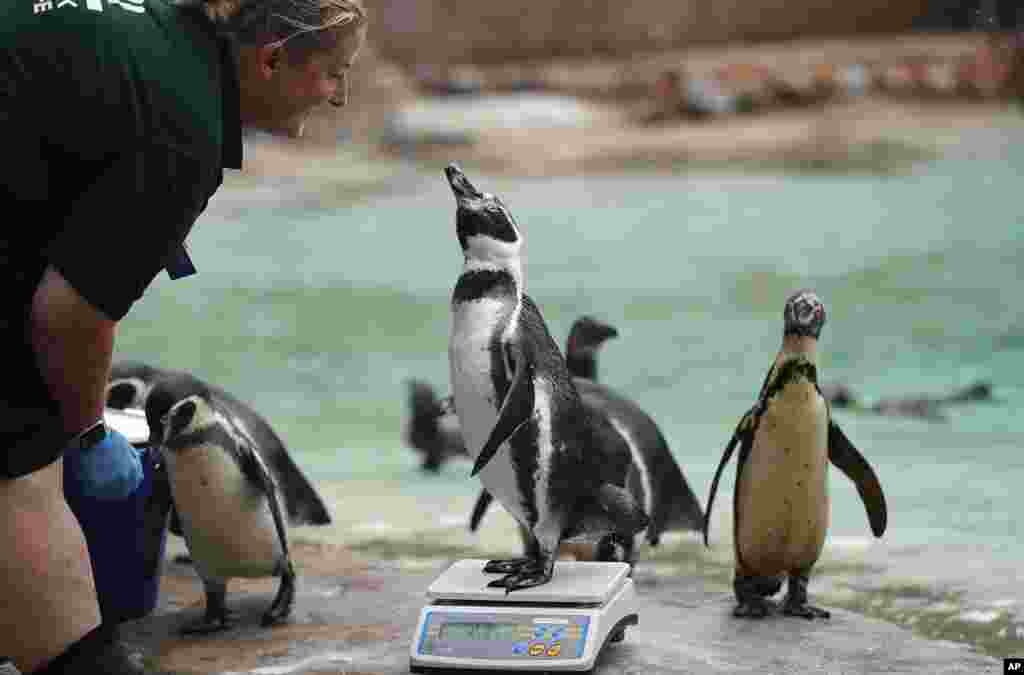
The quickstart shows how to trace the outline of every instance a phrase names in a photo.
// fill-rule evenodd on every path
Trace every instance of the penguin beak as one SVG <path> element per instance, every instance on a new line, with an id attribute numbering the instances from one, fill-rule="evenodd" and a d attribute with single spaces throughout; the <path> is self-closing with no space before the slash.
<path id="1" fill-rule="evenodd" d="M 484 195 L 474 187 L 466 177 L 457 164 L 451 163 L 445 168 L 445 173 L 457 201 L 461 202 L 468 199 L 480 199 Z"/>
<path id="2" fill-rule="evenodd" d="M 606 324 L 603 328 L 602 334 L 600 336 L 601 340 L 606 340 L 619 337 L 617 329 Z"/>

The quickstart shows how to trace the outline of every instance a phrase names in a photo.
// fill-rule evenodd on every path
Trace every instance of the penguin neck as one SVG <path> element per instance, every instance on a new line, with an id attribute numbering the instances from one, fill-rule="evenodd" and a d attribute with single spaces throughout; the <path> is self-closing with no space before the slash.
<path id="1" fill-rule="evenodd" d="M 597 381 L 597 360 L 592 350 L 569 350 L 566 356 L 567 367 L 571 376 Z"/>
<path id="2" fill-rule="evenodd" d="M 517 259 L 513 265 L 506 261 L 485 260 L 474 258 L 467 258 L 461 275 L 456 285 L 453 296 L 453 302 L 458 303 L 486 298 L 519 304 L 523 293 L 522 271 Z"/>
<path id="3" fill-rule="evenodd" d="M 783 337 L 782 345 L 777 360 L 777 364 L 796 358 L 800 358 L 816 365 L 817 344 L 817 339 L 812 337 L 793 334 L 788 334 Z"/>
<path id="4" fill-rule="evenodd" d="M 467 257 L 464 262 L 463 275 L 474 273 L 506 273 L 514 282 L 520 294 L 522 292 L 523 284 L 523 275 L 521 262 L 519 258 L 512 259 L 501 257 L 475 258 Z"/>

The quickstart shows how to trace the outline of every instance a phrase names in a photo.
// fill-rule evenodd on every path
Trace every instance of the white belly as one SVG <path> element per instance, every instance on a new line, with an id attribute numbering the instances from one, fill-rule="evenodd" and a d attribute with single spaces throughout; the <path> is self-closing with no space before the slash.
<path id="1" fill-rule="evenodd" d="M 810 383 L 790 384 L 774 398 L 760 421 L 753 448 L 743 468 L 737 496 L 738 511 L 736 541 L 739 556 L 748 573 L 771 575 L 810 566 L 817 560 L 822 549 L 829 522 L 829 502 L 827 480 L 827 414 L 824 401 Z"/>
<path id="2" fill-rule="evenodd" d="M 216 578 L 273 576 L 282 557 L 282 550 L 268 502 L 267 497 L 248 482 L 235 462 L 218 447 L 198 446 L 174 453 L 168 453 L 167 461 L 172 492 L 190 553 L 201 575 Z"/>
<path id="3" fill-rule="evenodd" d="M 464 442 L 470 457 L 475 459 L 481 451 L 497 421 L 500 404 L 490 374 L 492 365 L 490 346 L 495 327 L 510 310 L 508 303 L 485 298 L 469 302 L 460 303 L 453 308 L 451 335 L 449 346 L 450 377 L 455 406 Z M 522 505 L 522 496 L 518 487 L 516 471 L 512 463 L 508 443 L 504 443 L 484 469 L 478 474 L 483 485 L 521 524 L 527 524 L 526 513 Z"/>

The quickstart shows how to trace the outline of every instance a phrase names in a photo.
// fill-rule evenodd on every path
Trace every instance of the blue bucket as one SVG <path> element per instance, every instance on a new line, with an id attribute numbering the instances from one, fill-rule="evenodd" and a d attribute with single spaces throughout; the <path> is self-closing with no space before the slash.
<path id="1" fill-rule="evenodd" d="M 82 527 L 89 551 L 100 610 L 105 623 L 114 624 L 148 615 L 156 607 L 165 549 L 167 516 L 171 505 L 170 488 L 158 452 L 146 447 L 141 454 L 145 478 L 134 493 L 122 499 L 99 499 L 83 495 L 77 489 L 78 482 L 65 475 L 65 499 Z"/>

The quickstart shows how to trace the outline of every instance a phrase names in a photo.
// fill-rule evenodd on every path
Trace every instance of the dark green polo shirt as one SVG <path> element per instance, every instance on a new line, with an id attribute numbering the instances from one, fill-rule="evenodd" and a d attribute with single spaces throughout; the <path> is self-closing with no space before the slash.
<path id="1" fill-rule="evenodd" d="M 237 74 L 233 49 L 199 10 L 175 7 L 164 0 L 1 0 L 0 5 L 0 279 L 0 332 L 15 338 L 15 347 L 6 354 L 5 383 L 0 399 L 0 478 L 22 475 L 56 460 L 67 441 L 59 410 L 41 376 L 26 327 L 32 296 L 47 265 L 53 265 L 90 303 L 112 319 L 120 320 L 162 269 L 174 270 L 192 225 L 222 181 L 222 168 L 242 166 Z"/>
<path id="2" fill-rule="evenodd" d="M 187 233 L 222 181 L 222 169 L 241 167 L 241 133 L 238 109 L 237 69 L 231 48 L 201 11 L 173 6 L 165 0 L 6 0 L 0 7 L 0 133 L 7 167 L 0 169 L 0 197 L 7 213 L 13 208 L 29 209 L 32 227 L 0 234 L 8 251 L 20 252 L 16 264 L 32 268 L 26 257 L 37 251 L 36 265 L 53 264 L 83 296 L 112 319 L 121 319 L 159 271 L 176 261 Z M 31 240 L 27 247 L 14 240 L 24 234 Z"/>

